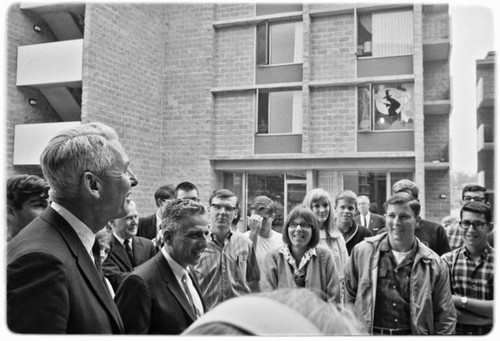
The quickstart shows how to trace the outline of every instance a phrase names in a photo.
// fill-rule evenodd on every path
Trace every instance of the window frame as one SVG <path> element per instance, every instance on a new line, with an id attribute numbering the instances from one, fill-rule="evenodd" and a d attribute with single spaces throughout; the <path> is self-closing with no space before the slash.
<path id="1" fill-rule="evenodd" d="M 254 131 L 255 135 L 277 136 L 282 135 L 302 135 L 303 131 L 303 95 L 301 90 L 293 88 L 288 89 L 256 89 L 256 103 L 255 124 Z M 292 101 L 291 106 L 292 110 L 291 115 L 291 131 L 287 132 L 271 132 L 272 128 L 272 118 L 273 112 L 271 107 L 273 103 L 271 94 L 279 92 L 289 92 L 292 96 Z M 261 132 L 259 126 L 261 117 L 260 114 L 264 107 L 261 100 L 261 96 L 264 97 L 267 103 L 266 107 L 267 127 L 267 132 Z M 300 98 L 296 98 L 294 94 L 300 95 Z M 301 102 L 295 106 L 295 101 Z"/>

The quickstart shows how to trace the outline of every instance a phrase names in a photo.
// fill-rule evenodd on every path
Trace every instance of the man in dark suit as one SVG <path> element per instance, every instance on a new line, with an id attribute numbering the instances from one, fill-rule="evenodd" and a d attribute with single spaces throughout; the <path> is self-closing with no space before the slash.
<path id="1" fill-rule="evenodd" d="M 156 250 L 152 241 L 141 237 L 136 237 L 138 220 L 137 208 L 135 202 L 131 201 L 129 207 L 129 214 L 125 217 L 112 220 L 110 223 L 112 230 L 110 245 L 110 251 L 106 260 L 103 264 L 103 272 L 110 282 L 115 292 L 124 278 L 130 274 L 134 268 L 150 259 L 156 254 Z"/>
<path id="2" fill-rule="evenodd" d="M 204 313 L 206 308 L 198 284 L 189 267 L 197 264 L 207 245 L 206 237 L 208 233 L 208 220 L 206 208 L 198 202 L 191 200 L 177 199 L 167 205 L 164 212 L 162 227 L 165 243 L 161 250 L 151 259 L 134 270 L 121 284 L 116 294 L 115 299 L 124 323 L 126 333 L 139 334 L 179 334 Z"/>
<path id="3" fill-rule="evenodd" d="M 51 205 L 8 243 L 7 266 L 7 323 L 13 333 L 37 333 L 100 334 L 122 333 L 124 329 L 119 313 L 104 282 L 99 260 L 99 247 L 95 248 L 95 234 L 104 227 L 109 220 L 126 215 L 132 187 L 139 183 L 129 166 L 129 161 L 114 129 L 99 123 L 89 123 L 60 133 L 51 140 L 41 155 L 41 165 L 45 178 L 50 186 Z"/>
<path id="4" fill-rule="evenodd" d="M 367 227 L 371 231 L 374 236 L 379 232 L 379 230 L 385 227 L 385 218 L 377 214 L 373 213 L 369 211 L 370 205 L 370 201 L 368 197 L 364 195 L 358 196 L 357 205 L 359 214 L 354 217 L 355 222 L 359 225 Z"/>
<path id="5" fill-rule="evenodd" d="M 167 204 L 175 198 L 175 187 L 172 185 L 163 185 L 158 187 L 154 194 L 155 202 L 158 208 L 154 214 L 144 217 L 139 218 L 137 236 L 146 238 L 152 240 L 156 238 L 159 231 L 160 231 L 161 219 L 164 208 Z"/>

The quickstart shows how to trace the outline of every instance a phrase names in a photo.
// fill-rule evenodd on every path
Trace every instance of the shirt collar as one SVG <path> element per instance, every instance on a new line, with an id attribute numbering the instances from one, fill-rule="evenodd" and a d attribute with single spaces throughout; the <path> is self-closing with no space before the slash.
<path id="1" fill-rule="evenodd" d="M 213 242 L 218 243 L 217 237 L 213 231 L 211 230 L 209 230 L 210 241 L 211 240 Z M 230 239 L 233 234 L 233 233 L 230 229 L 226 236 L 224 240 L 225 241 L 231 240 Z"/>
<path id="2" fill-rule="evenodd" d="M 158 231 L 161 229 L 162 218 L 159 212 L 159 210 L 157 210 L 155 214 L 156 216 L 156 227 Z"/>
<path id="3" fill-rule="evenodd" d="M 481 259 L 484 260 L 487 258 L 489 253 L 492 252 L 492 249 L 490 245 L 488 243 L 487 245 L 483 250 L 481 253 Z M 463 249 L 462 251 L 467 258 L 470 258 L 469 253 L 466 246 L 465 247 L 465 243 L 462 247 Z"/>
<path id="4" fill-rule="evenodd" d="M 95 241 L 95 235 L 91 229 L 87 226 L 71 212 L 56 202 L 53 201 L 50 206 L 67 221 L 77 234 L 77 235 L 82 242 L 85 248 L 90 255 L 93 256 L 92 252 L 92 248 Z"/>
<path id="5" fill-rule="evenodd" d="M 113 234 L 116 239 L 123 245 L 125 240 L 126 239 L 122 238 L 119 236 L 113 231 Z M 128 238 L 130 247 L 132 247 L 132 238 Z"/>
<path id="6" fill-rule="evenodd" d="M 316 256 L 316 248 L 311 248 L 305 251 L 305 252 L 300 262 L 299 266 L 297 266 L 295 259 L 292 255 L 288 246 L 289 245 L 282 245 L 279 250 L 280 253 L 284 255 L 285 260 L 287 260 L 289 264 L 291 264 L 295 271 L 298 271 L 302 269 L 309 261 L 313 256 Z"/>
<path id="7" fill-rule="evenodd" d="M 161 247 L 161 251 L 168 263 L 178 281 L 181 282 L 183 276 L 188 274 L 188 269 L 184 268 L 174 260 L 168 252 L 167 252 L 165 247 Z"/>

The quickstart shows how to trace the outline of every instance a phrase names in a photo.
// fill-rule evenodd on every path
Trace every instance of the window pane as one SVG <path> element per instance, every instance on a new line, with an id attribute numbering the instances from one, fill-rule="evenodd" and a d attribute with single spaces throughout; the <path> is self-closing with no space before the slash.
<path id="1" fill-rule="evenodd" d="M 371 130 L 371 98 L 370 85 L 365 85 L 367 86 L 362 86 L 358 87 L 358 130 Z"/>
<path id="2" fill-rule="evenodd" d="M 405 130 L 414 129 L 414 87 L 412 83 L 407 83 L 403 84 L 393 84 L 385 85 L 383 84 L 373 85 L 373 96 L 374 124 L 375 130 Z"/>
<path id="3" fill-rule="evenodd" d="M 270 64 L 274 64 L 293 63 L 295 54 L 295 23 L 286 23 L 282 24 L 275 24 L 270 27 Z"/>
<path id="4" fill-rule="evenodd" d="M 302 202 L 306 194 L 306 185 L 305 183 L 303 184 L 288 184 L 287 187 L 287 212 L 288 214 L 291 210 L 291 209 L 298 205 L 302 204 Z"/>
<path id="5" fill-rule="evenodd" d="M 352 190 L 358 195 L 365 195 L 370 199 L 371 205 L 370 210 L 375 213 L 383 215 L 384 213 L 383 205 L 387 198 L 386 188 L 387 180 L 387 174 L 384 172 L 365 172 L 351 171 L 349 172 L 344 172 L 344 189 Z"/>
<path id="6" fill-rule="evenodd" d="M 257 133 L 267 134 L 269 131 L 268 132 L 269 120 L 269 93 L 265 93 L 259 92 L 258 99 L 258 112 L 257 129 Z"/>
<path id="7" fill-rule="evenodd" d="M 264 21 L 264 23 L 257 25 L 256 28 L 257 41 L 256 45 L 256 60 L 258 65 L 264 65 L 268 64 L 268 23 Z"/>
<path id="8" fill-rule="evenodd" d="M 274 92 L 269 94 L 270 108 L 270 128 L 269 132 L 273 134 L 284 133 L 291 133 L 293 126 L 293 92 Z"/>
<path id="9" fill-rule="evenodd" d="M 373 37 L 373 56 L 378 57 L 411 54 L 413 53 L 413 15 L 412 11 L 394 11 L 396 12 L 373 13 L 372 19 Z"/>

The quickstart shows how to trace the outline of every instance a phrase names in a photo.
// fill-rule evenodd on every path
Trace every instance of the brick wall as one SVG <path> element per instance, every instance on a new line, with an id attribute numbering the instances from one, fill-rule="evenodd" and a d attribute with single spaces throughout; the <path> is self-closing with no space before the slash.
<path id="1" fill-rule="evenodd" d="M 449 28 L 450 22 L 449 23 L 450 17 L 447 11 L 439 11 L 429 12 L 424 10 L 422 16 L 422 25 L 423 23 L 422 31 L 424 40 L 441 39 L 448 39 L 450 36 Z"/>
<path id="2" fill-rule="evenodd" d="M 311 149 L 313 154 L 352 153 L 356 152 L 356 108 L 355 87 L 329 87 L 316 89 L 310 93 L 311 103 L 310 119 Z"/>
<path id="3" fill-rule="evenodd" d="M 17 50 L 18 46 L 36 44 L 54 41 L 51 31 L 43 21 L 38 16 L 26 11 L 21 11 L 18 4 L 11 5 L 7 11 L 6 30 L 6 54 L 5 54 L 7 66 L 6 99 L 6 116 L 2 115 L 5 122 L 3 134 L 5 141 L 3 159 L 4 168 L 6 177 L 23 173 L 42 175 L 40 166 L 13 166 L 13 156 L 14 134 L 15 125 L 32 123 L 59 122 L 61 120 L 38 89 L 26 87 L 16 87 L 17 69 Z M 29 98 L 35 98 L 38 102 L 37 106 L 32 106 L 28 104 Z M 33 30 L 34 23 L 42 27 L 42 31 L 38 33 Z"/>
<path id="4" fill-rule="evenodd" d="M 451 84 L 450 77 L 450 67 L 448 61 L 435 61 L 424 63 L 424 96 L 425 100 L 446 100 L 450 99 L 450 88 Z"/>
<path id="5" fill-rule="evenodd" d="M 211 190 L 218 186 L 216 176 L 210 165 L 210 158 L 213 154 L 212 149 L 213 142 L 211 132 L 214 127 L 211 122 L 213 113 L 214 101 L 210 90 L 214 82 L 213 56 L 214 44 L 214 29 L 212 24 L 215 19 L 214 4 L 167 4 L 165 9 L 166 17 L 166 24 L 164 40 L 166 45 L 163 61 L 163 107 L 164 105 L 161 145 L 162 166 L 161 171 L 161 177 L 165 182 L 176 183 L 183 181 L 191 181 L 197 185 L 202 199 L 207 200 Z"/>
<path id="6" fill-rule="evenodd" d="M 249 3 L 221 3 L 221 4 L 215 4 L 216 14 L 215 20 L 224 20 L 240 18 L 250 17 L 255 15 L 255 4 Z"/>
<path id="7" fill-rule="evenodd" d="M 215 109 L 213 129 L 214 139 L 213 152 L 215 157 L 220 156 L 236 157 L 253 155 L 254 117 L 254 111 L 255 99 L 254 92 L 250 92 L 219 94 L 215 97 Z"/>
<path id="8" fill-rule="evenodd" d="M 254 84 L 255 66 L 255 26 L 247 26 L 243 27 L 233 27 L 226 29 L 220 29 L 216 30 L 215 39 L 215 79 L 214 86 L 223 86 L 228 87 L 233 86 Z"/>
<path id="9" fill-rule="evenodd" d="M 163 182 L 160 176 L 162 168 L 161 148 L 163 91 L 162 79 L 165 20 L 163 15 L 164 7 L 159 5 L 109 4 L 89 3 L 86 8 L 85 37 L 84 35 L 82 122 L 100 121 L 115 128 L 131 161 L 131 167 L 139 179 L 139 183 L 134 192 L 134 199 L 137 203 L 140 215 L 151 214 L 155 208 L 153 193 L 157 186 Z"/>
<path id="10" fill-rule="evenodd" d="M 425 162 L 430 162 L 443 159 L 449 162 L 449 140 L 450 142 L 449 121 L 448 116 L 444 115 L 427 115 L 424 119 L 424 134 L 425 156 Z"/>
<path id="11" fill-rule="evenodd" d="M 441 219 L 450 214 L 450 178 L 448 170 L 425 170 L 425 186 L 426 190 L 425 195 L 426 204 L 425 215 L 425 219 L 440 223 Z M 445 194 L 447 198 L 443 199 L 438 198 L 440 194 Z"/>
<path id="12" fill-rule="evenodd" d="M 355 53 L 354 48 L 355 44 L 354 27 L 354 18 L 352 14 L 344 14 L 312 19 L 311 22 L 310 53 L 311 80 L 334 79 L 342 79 L 355 77 Z"/>

